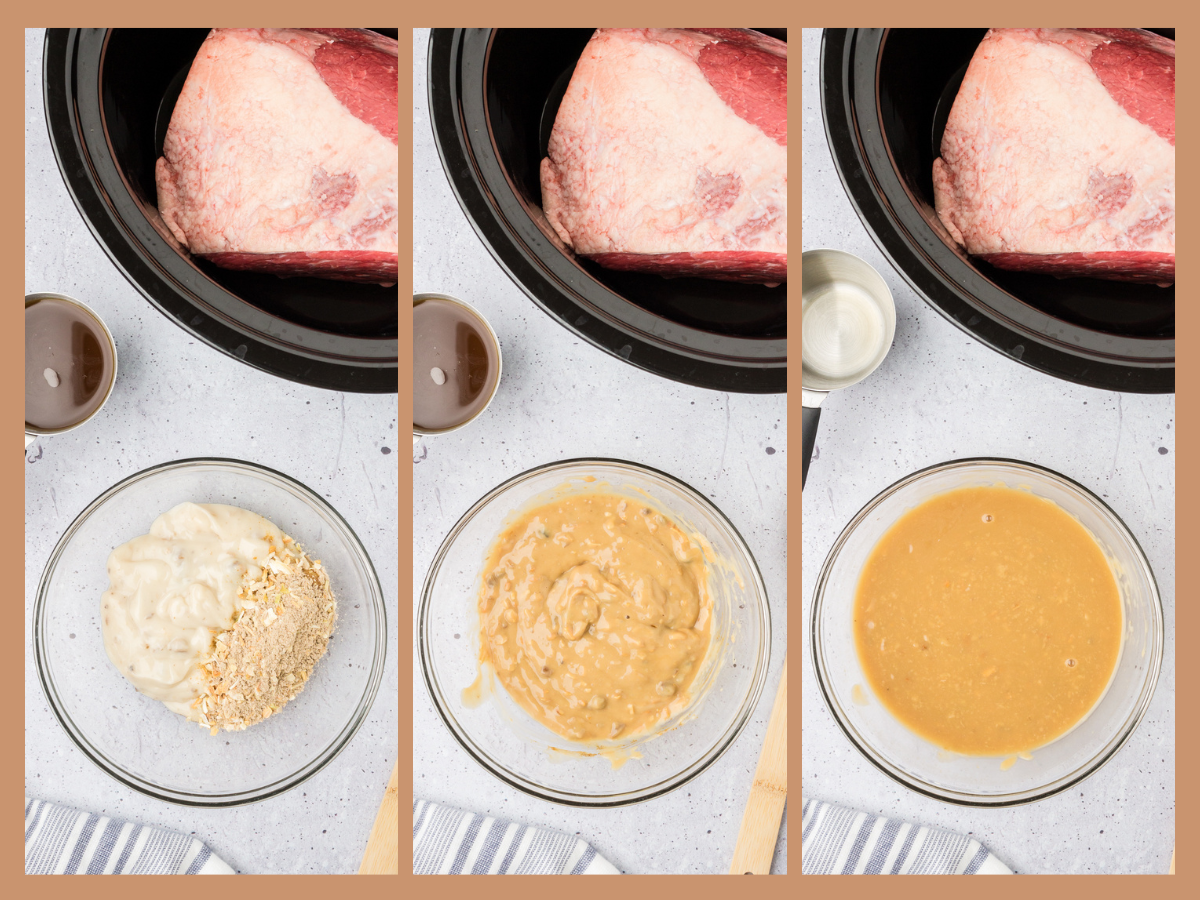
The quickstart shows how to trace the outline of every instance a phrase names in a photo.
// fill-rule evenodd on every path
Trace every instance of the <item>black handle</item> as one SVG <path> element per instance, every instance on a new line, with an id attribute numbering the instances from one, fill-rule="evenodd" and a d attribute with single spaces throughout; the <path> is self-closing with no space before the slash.
<path id="1" fill-rule="evenodd" d="M 806 481 L 810 463 L 815 444 L 816 437 L 821 411 L 820 407 L 810 407 L 804 406 L 802 410 L 802 490 Z"/>

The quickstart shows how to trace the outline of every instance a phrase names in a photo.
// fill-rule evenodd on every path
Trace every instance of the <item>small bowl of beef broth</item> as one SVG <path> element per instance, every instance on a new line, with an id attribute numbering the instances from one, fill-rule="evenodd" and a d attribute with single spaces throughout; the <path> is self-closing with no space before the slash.
<path id="1" fill-rule="evenodd" d="M 851 202 L 873 239 L 909 284 L 952 323 L 1002 354 L 1052 376 L 1103 389 L 1151 393 L 1174 392 L 1175 296 L 1172 273 L 1158 282 L 1101 279 L 1098 266 L 1039 271 L 1009 269 L 1018 253 L 970 253 L 939 217 L 934 180 L 935 159 L 945 158 L 944 136 L 960 134 L 965 122 L 951 117 L 959 89 L 988 29 L 825 29 L 818 73 L 824 126 L 833 161 Z M 1139 32 L 1125 38 L 1152 43 L 1163 40 L 1162 106 L 1174 140 L 1173 29 L 1152 29 L 1157 38 Z M 1107 110 L 1113 133 L 1142 127 L 1114 102 Z M 1084 59 L 1064 56 L 1064 66 L 1075 65 L 1080 82 L 1093 78 Z M 1032 43 L 1087 38 L 1087 31 L 1072 35 L 1045 33 Z M 1112 200 L 1121 192 L 1096 179 L 1096 193 Z M 1009 161 L 1022 152 L 1020 140 L 996 155 Z M 1168 158 L 1173 181 L 1173 145 L 1158 148 Z M 1072 125 L 1063 139 L 1080 140 L 1080 129 Z M 1173 186 L 1169 226 L 1173 234 Z M 1036 122 L 1028 131 L 1040 135 Z"/>
<path id="2" fill-rule="evenodd" d="M 61 294 L 37 293 L 25 297 L 25 429 L 27 446 L 40 436 L 64 433 L 80 426 L 99 413 L 112 392 L 117 372 L 117 357 L 115 341 L 104 322 L 85 304 Z"/>
<path id="3" fill-rule="evenodd" d="M 424 293 L 413 296 L 413 441 L 421 436 L 445 434 L 463 427 L 482 415 L 495 395 L 499 384 L 502 364 L 499 340 L 487 320 L 469 304 L 443 294 Z"/>
<path id="4" fill-rule="evenodd" d="M 629 271 L 612 267 L 625 264 L 619 257 L 639 254 L 575 252 L 552 226 L 553 210 L 546 212 L 544 160 L 551 156 L 552 136 L 577 66 L 596 29 L 432 29 L 428 55 L 429 104 L 435 143 L 454 193 L 477 234 L 504 269 L 536 304 L 586 341 L 631 364 L 674 380 L 718 390 L 754 393 L 786 392 L 786 279 L 762 276 L 761 282 L 720 280 L 679 269 Z M 699 193 L 717 203 L 754 177 L 753 165 L 739 173 L 713 172 L 697 181 Z M 775 52 L 786 45 L 786 29 L 754 29 L 772 42 Z M 786 82 L 786 57 L 762 67 Z M 765 155 L 777 157 L 785 134 L 775 136 Z M 743 120 L 717 132 L 750 128 Z"/>

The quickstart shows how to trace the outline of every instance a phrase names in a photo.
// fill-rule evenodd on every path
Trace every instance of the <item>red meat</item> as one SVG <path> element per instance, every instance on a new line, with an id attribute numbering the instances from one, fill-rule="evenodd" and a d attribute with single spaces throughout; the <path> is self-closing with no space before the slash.
<path id="1" fill-rule="evenodd" d="M 953 238 L 971 253 L 1002 269 L 1164 284 L 1173 282 L 1175 249 L 1174 42 L 1148 32 L 1124 29 L 992 29 L 975 52 L 950 114 L 933 174 L 937 214 Z"/>
<path id="2" fill-rule="evenodd" d="M 600 29 L 595 32 L 578 62 L 558 112 L 540 174 L 545 215 L 559 237 L 579 254 L 614 269 L 771 284 L 787 280 L 787 44 L 756 32 L 736 29 Z"/>
<path id="3" fill-rule="evenodd" d="M 194 254 L 226 268 L 389 284 L 397 280 L 398 90 L 396 41 L 368 31 L 349 29 L 214 29 L 199 49 L 172 115 L 156 174 L 160 212 L 171 233 Z"/>

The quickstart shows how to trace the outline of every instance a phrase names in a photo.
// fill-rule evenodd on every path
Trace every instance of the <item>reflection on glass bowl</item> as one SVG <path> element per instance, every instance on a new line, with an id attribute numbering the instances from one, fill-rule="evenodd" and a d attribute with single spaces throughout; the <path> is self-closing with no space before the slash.
<path id="1" fill-rule="evenodd" d="M 753 556 L 734 526 L 705 497 L 678 480 L 651 468 L 619 460 L 581 459 L 549 464 L 518 475 L 487 493 L 455 525 L 438 550 L 425 581 L 418 614 L 417 639 L 423 678 L 439 714 L 464 749 L 489 772 L 512 786 L 545 800 L 583 807 L 612 807 L 641 801 L 672 791 L 706 769 L 731 745 L 753 713 L 766 676 L 771 642 L 767 594 Z M 623 494 L 645 501 L 646 495 L 687 533 L 701 536 L 711 547 L 710 586 L 713 596 L 713 641 L 692 689 L 693 699 L 681 715 L 649 733 L 600 745 L 575 745 L 533 720 L 500 686 L 492 686 L 479 664 L 479 618 L 476 605 L 486 553 L 515 512 L 563 495 L 590 491 Z"/>
<path id="2" fill-rule="evenodd" d="M 1145 715 L 1156 684 L 1162 660 L 1164 632 L 1162 607 L 1153 573 L 1141 547 L 1115 512 L 1087 489 L 1061 475 L 1029 463 L 1000 459 L 965 459 L 938 464 L 905 477 L 874 497 L 847 525 L 830 550 L 819 575 L 812 605 L 812 658 L 818 682 L 830 712 L 851 743 L 873 764 L 905 787 L 941 800 L 979 807 L 1011 806 L 1043 799 L 1068 788 L 1093 774 L 1119 750 Z M 901 725 L 871 693 L 856 651 L 853 628 L 853 604 L 860 573 L 876 543 L 904 513 L 938 494 L 958 488 L 1003 484 L 1051 500 L 1079 521 L 1096 540 L 1106 555 L 1118 585 L 1125 621 L 1124 647 L 1107 692 L 1088 716 L 1064 736 L 1016 760 L 949 754 Z"/>

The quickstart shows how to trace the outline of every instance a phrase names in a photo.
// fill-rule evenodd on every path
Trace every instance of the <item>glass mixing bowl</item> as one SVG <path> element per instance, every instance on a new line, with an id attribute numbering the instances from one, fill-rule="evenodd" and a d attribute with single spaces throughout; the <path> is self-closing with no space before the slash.
<path id="1" fill-rule="evenodd" d="M 812 657 L 818 681 L 829 710 L 850 741 L 872 763 L 907 788 L 947 802 L 984 807 L 1012 806 L 1043 799 L 1082 781 L 1106 763 L 1129 738 L 1148 708 L 1160 671 L 1164 637 L 1163 612 L 1154 575 L 1141 548 L 1119 517 L 1097 496 L 1064 476 L 1026 462 L 1000 459 L 966 459 L 939 464 L 906 476 L 876 496 L 847 525 L 828 554 L 817 581 L 812 608 Z M 1003 484 L 1050 500 L 1076 518 L 1100 544 L 1116 579 L 1124 612 L 1124 641 L 1117 667 L 1106 693 L 1086 718 L 1066 734 L 1003 769 L 1001 758 L 954 755 L 923 739 L 899 723 L 875 697 L 859 663 L 853 632 L 853 603 L 861 571 L 878 540 L 907 511 L 938 494 L 957 488 Z"/>
<path id="2" fill-rule="evenodd" d="M 368 554 L 348 524 L 323 498 L 291 478 L 259 465 L 228 459 L 186 459 L 148 468 L 109 488 L 83 510 L 56 544 L 43 573 L 33 611 L 33 641 L 38 675 L 50 707 L 74 743 L 98 766 L 121 783 L 160 800 L 200 807 L 233 806 L 262 800 L 289 790 L 321 770 L 347 745 L 367 716 L 380 684 L 386 651 L 386 623 L 382 590 Z M 104 649 L 99 618 L 101 595 L 109 586 L 105 561 L 114 547 L 147 532 L 155 517 L 184 501 L 227 504 L 246 508 L 269 519 L 325 565 L 338 603 L 338 621 L 326 655 L 318 662 L 305 689 L 278 714 L 242 732 L 223 732 L 215 736 L 138 691 L 115 669 Z"/>
<path id="3" fill-rule="evenodd" d="M 707 498 L 677 479 L 648 467 L 618 460 L 580 459 L 553 463 L 522 473 L 488 492 L 456 523 L 435 555 L 423 587 L 417 622 L 418 652 L 425 683 L 441 717 L 464 749 L 491 774 L 528 794 L 554 802 L 583 807 L 611 807 L 640 802 L 673 790 L 708 768 L 729 748 L 753 713 L 766 676 L 770 649 L 770 623 L 766 589 L 750 550 L 734 526 Z M 597 491 L 627 495 L 643 503 L 648 494 L 656 507 L 689 534 L 699 534 L 711 545 L 710 588 L 713 598 L 712 643 L 694 683 L 691 702 L 681 714 L 653 732 L 600 746 L 574 744 L 539 724 L 479 670 L 479 618 L 476 606 L 487 552 L 507 522 L 521 511 L 563 495 Z"/>

